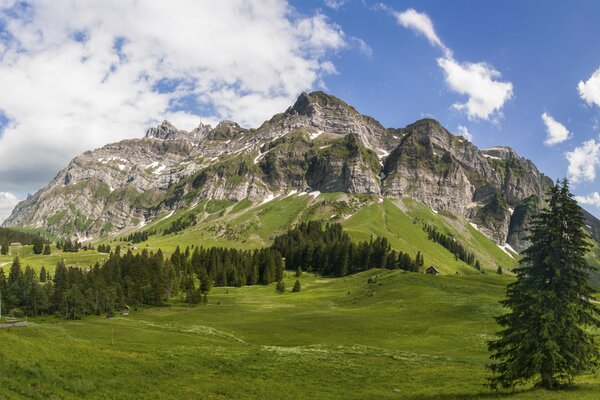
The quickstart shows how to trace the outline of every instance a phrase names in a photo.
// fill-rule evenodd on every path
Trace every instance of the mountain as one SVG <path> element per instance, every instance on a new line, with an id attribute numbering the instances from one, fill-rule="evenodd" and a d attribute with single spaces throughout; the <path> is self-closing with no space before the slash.
<path id="1" fill-rule="evenodd" d="M 546 189 L 553 182 L 541 173 L 532 162 L 520 156 L 508 146 L 481 150 L 461 136 L 455 136 L 433 119 L 424 119 L 400 129 L 388 128 L 335 97 L 322 92 L 302 93 L 293 106 L 254 129 L 246 129 L 231 121 L 223 121 L 215 127 L 203 124 L 191 131 L 180 130 L 167 121 L 148 130 L 144 138 L 121 141 L 78 156 L 45 187 L 17 206 L 2 226 L 35 228 L 47 231 L 53 235 L 87 240 L 140 228 L 173 211 L 188 208 L 206 199 L 261 202 L 294 192 L 365 194 L 378 198 L 411 198 L 436 211 L 446 211 L 465 218 L 475 227 L 499 245 L 507 243 L 519 252 L 526 247 L 527 229 L 531 216 L 540 205 Z M 600 221 L 586 213 L 587 225 L 597 241 L 600 234 Z"/>

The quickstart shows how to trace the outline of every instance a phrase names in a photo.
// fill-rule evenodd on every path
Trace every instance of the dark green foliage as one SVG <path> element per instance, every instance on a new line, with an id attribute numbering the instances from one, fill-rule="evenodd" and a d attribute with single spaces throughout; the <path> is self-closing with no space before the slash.
<path id="1" fill-rule="evenodd" d="M 295 277 L 301 277 L 302 275 L 302 271 L 303 273 L 301 266 L 299 266 L 296 268 Z"/>
<path id="2" fill-rule="evenodd" d="M 77 252 L 82 248 L 81 243 L 77 242 L 79 241 L 63 240 L 65 241 L 59 241 L 56 243 L 56 247 L 64 252 Z"/>
<path id="3" fill-rule="evenodd" d="M 43 255 L 51 255 L 51 248 L 49 244 L 47 244 L 44 246 Z"/>
<path id="4" fill-rule="evenodd" d="M 109 245 L 99 244 L 97 247 L 97 251 L 101 253 L 110 253 L 111 251 L 111 246 Z"/>
<path id="5" fill-rule="evenodd" d="M 292 292 L 300 292 L 301 290 L 301 284 L 299 280 L 296 280 L 292 290 Z"/>
<path id="6" fill-rule="evenodd" d="M 36 238 L 33 243 L 33 253 L 36 254 L 42 254 L 42 253 L 44 249 L 44 244 L 42 238 Z"/>
<path id="7" fill-rule="evenodd" d="M 589 284 L 589 273 L 592 269 L 586 262 L 584 257 L 589 247 L 584 227 L 583 213 L 569 191 L 568 182 L 564 181 L 550 188 L 548 206 L 534 217 L 530 233 L 531 246 L 523 252 L 524 256 L 519 267 L 515 270 L 518 280 L 507 287 L 507 298 L 502 303 L 510 312 L 495 318 L 503 329 L 499 334 L 499 338 L 488 344 L 493 362 L 489 367 L 494 374 L 490 381 L 490 386 L 495 389 L 510 388 L 533 381 L 548 390 L 567 384 L 571 384 L 575 376 L 599 365 L 600 352 L 588 327 L 600 328 L 600 311 L 590 301 L 593 291 Z"/>
<path id="8" fill-rule="evenodd" d="M 47 272 L 44 266 L 42 266 L 40 272 L 39 276 L 39 280 L 41 283 L 45 283 L 47 280 Z"/>
<path id="9" fill-rule="evenodd" d="M 9 243 L 7 242 L 5 242 L 0 245 L 0 254 L 4 255 L 8 255 L 9 251 Z"/>
<path id="10" fill-rule="evenodd" d="M 9 228 L 0 228 L 0 243 L 8 245 L 10 243 L 18 242 L 24 245 L 29 245 L 33 244 L 37 241 L 41 241 L 42 243 L 46 243 L 45 239 L 37 234 L 28 233 L 16 230 Z"/>
<path id="11" fill-rule="evenodd" d="M 278 281 L 276 287 L 276 291 L 279 293 L 284 293 L 285 291 L 285 283 L 282 281 Z"/>
<path id="12" fill-rule="evenodd" d="M 408 255 L 403 253 L 399 255 L 392 251 L 386 238 L 376 238 L 368 242 L 354 243 L 343 230 L 341 224 L 324 224 L 318 221 L 311 221 L 302 224 L 275 239 L 272 248 L 278 251 L 284 256 L 286 269 L 296 270 L 299 266 L 302 270 L 317 272 L 326 275 L 344 276 L 372 268 L 399 268 L 412 271 L 416 271 L 416 262 Z M 391 255 L 392 261 L 387 261 Z"/>
<path id="13" fill-rule="evenodd" d="M 197 220 L 195 214 L 189 214 L 180 217 L 171 223 L 170 226 L 164 229 L 163 234 L 166 235 L 179 232 L 187 228 L 196 224 Z"/>
<path id="14" fill-rule="evenodd" d="M 502 275 L 503 273 L 503 268 L 500 266 L 498 266 L 497 271 L 496 270 L 497 274 Z"/>
<path id="15" fill-rule="evenodd" d="M 127 242 L 131 242 L 135 244 L 142 242 L 147 241 L 149 236 L 155 233 L 154 231 L 152 232 L 146 231 L 142 231 L 140 232 L 136 232 L 131 234 L 123 240 L 121 241 Z"/>
<path id="16" fill-rule="evenodd" d="M 446 235 L 440 232 L 433 226 L 424 223 L 423 228 L 428 235 L 428 239 L 441 245 L 450 251 L 458 259 L 474 267 L 479 270 L 481 270 L 480 262 L 476 259 L 474 254 L 470 252 L 458 241 L 454 237 Z"/>

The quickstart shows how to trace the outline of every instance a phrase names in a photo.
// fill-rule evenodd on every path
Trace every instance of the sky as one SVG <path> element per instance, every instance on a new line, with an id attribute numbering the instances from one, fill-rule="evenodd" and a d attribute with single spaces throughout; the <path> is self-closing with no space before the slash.
<path id="1" fill-rule="evenodd" d="M 215 124 L 222 119 L 234 120 L 246 127 L 254 127 L 290 106 L 302 91 L 325 90 L 390 127 L 402 127 L 427 116 L 437 119 L 451 132 L 465 136 L 480 148 L 509 145 L 553 179 L 568 177 L 578 202 L 600 218 L 600 45 L 599 2 L 592 0 L 574 2 L 521 0 L 497 2 L 484 1 L 258 0 L 149 1 L 123 0 L 87 1 L 83 0 L 29 1 L 0 0 L 0 221 L 6 218 L 18 201 L 45 186 L 75 155 L 119 140 L 143 136 L 147 128 L 167 119 L 182 129 L 192 129 L 201 122 Z"/>

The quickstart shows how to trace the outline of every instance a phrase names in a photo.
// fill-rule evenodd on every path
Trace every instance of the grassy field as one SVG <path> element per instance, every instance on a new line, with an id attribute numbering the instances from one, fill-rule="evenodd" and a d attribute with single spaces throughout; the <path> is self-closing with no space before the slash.
<path id="1" fill-rule="evenodd" d="M 175 302 L 168 307 L 134 310 L 129 317 L 92 317 L 72 322 L 49 318 L 31 321 L 28 328 L 0 330 L 0 398 L 55 399 L 97 398 L 101 399 L 182 398 L 233 399 L 259 398 L 302 399 L 494 399 L 597 399 L 600 392 L 600 375 L 585 375 L 580 378 L 575 389 L 552 392 L 530 389 L 507 395 L 489 392 L 484 385 L 488 373 L 484 367 L 488 359 L 486 343 L 498 329 L 492 317 L 503 311 L 498 303 L 510 278 L 491 274 L 434 276 L 396 271 L 373 270 L 344 278 L 325 278 L 303 274 L 301 293 L 290 293 L 295 278 L 289 274 L 286 280 L 287 293 L 277 294 L 273 285 L 238 288 L 214 288 L 209 297 L 209 304 L 191 307 Z"/>
<path id="2" fill-rule="evenodd" d="M 37 255 L 33 253 L 33 246 L 10 247 L 9 255 L 0 255 L 0 267 L 7 273 L 15 257 L 19 257 L 21 264 L 23 268 L 28 265 L 38 272 L 43 265 L 49 271 L 54 271 L 57 261 L 64 260 L 67 265 L 72 266 L 88 267 L 93 265 L 97 262 L 109 258 L 107 254 L 96 252 L 98 251 L 80 251 L 76 253 L 58 251 L 55 246 L 52 246 L 52 251 L 51 255 Z"/>

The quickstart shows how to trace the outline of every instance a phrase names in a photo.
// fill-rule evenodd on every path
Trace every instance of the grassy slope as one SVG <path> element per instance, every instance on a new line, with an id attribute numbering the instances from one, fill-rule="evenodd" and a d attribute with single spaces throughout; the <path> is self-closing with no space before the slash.
<path id="1" fill-rule="evenodd" d="M 434 277 L 398 271 L 371 270 L 351 277 L 332 279 L 304 275 L 301 279 L 304 289 L 299 293 L 289 292 L 295 278 L 289 276 L 286 281 L 288 292 L 280 296 L 273 287 L 216 288 L 211 292 L 209 305 L 189 308 L 183 305 L 134 311 L 130 316 L 111 319 L 92 317 L 76 322 L 59 322 L 52 319 L 35 321 L 27 328 L 0 331 L 0 398 L 205 398 L 224 399 L 269 398 L 312 399 L 340 398 L 462 399 L 499 398 L 483 386 L 488 375 L 484 367 L 487 362 L 486 342 L 497 328 L 492 317 L 502 312 L 498 303 L 510 278 L 488 275 Z M 510 399 L 595 399 L 600 391 L 600 375 L 587 375 L 579 378 L 577 390 L 551 393 L 535 390 L 516 393 Z M 376 283 L 366 283 L 371 276 Z"/>
<path id="2" fill-rule="evenodd" d="M 37 255 L 33 253 L 33 246 L 23 246 L 21 247 L 11 247 L 9 255 L 0 255 L 0 268 L 3 268 L 6 274 L 15 257 L 19 257 L 23 268 L 28 265 L 38 272 L 43 265 L 48 271 L 53 271 L 58 261 L 64 259 L 67 265 L 78 265 L 82 267 L 86 267 L 95 264 L 98 260 L 100 262 L 108 257 L 108 255 L 94 251 L 82 251 L 75 253 L 64 253 L 52 246 L 52 255 Z"/>
<path id="3" fill-rule="evenodd" d="M 246 201 L 238 203 L 223 203 L 220 208 L 203 202 L 191 208 L 178 211 L 143 228 L 149 230 L 156 229 L 159 233 L 150 237 L 148 241 L 137 246 L 141 248 L 156 249 L 161 248 L 168 254 L 178 247 L 192 244 L 244 248 L 255 248 L 269 245 L 274 237 L 290 228 L 297 222 L 316 218 L 340 221 L 355 240 L 369 240 L 371 235 L 386 236 L 396 250 L 408 252 L 413 256 L 420 250 L 424 253 L 426 265 L 434 265 L 444 273 L 458 273 L 474 274 L 479 272 L 455 259 L 453 255 L 441 246 L 428 240 L 421 227 L 423 222 L 436 225 L 439 229 L 456 236 L 462 243 L 475 252 L 486 270 L 494 272 L 499 264 L 509 270 L 516 263 L 490 240 L 469 225 L 466 220 L 449 214 L 435 214 L 430 209 L 410 200 L 386 200 L 379 204 L 376 198 L 367 196 L 350 196 L 338 193 L 321 194 L 317 200 L 310 195 L 295 195 L 279 198 L 264 204 L 252 204 Z M 178 218 L 190 213 L 196 213 L 198 224 L 179 233 L 163 236 L 160 232 Z M 354 204 L 348 209 L 335 209 L 341 199 Z"/>

